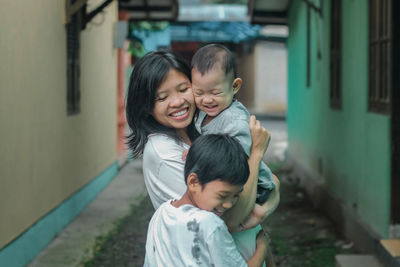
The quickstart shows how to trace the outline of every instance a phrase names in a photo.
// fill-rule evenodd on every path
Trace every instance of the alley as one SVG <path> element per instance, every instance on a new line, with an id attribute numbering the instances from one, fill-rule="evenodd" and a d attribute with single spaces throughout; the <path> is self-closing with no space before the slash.
<path id="1" fill-rule="evenodd" d="M 194 54 L 209 43 L 222 44 L 232 52 L 238 68 L 234 70 L 242 80 L 237 98 L 251 113 L 256 114 L 273 136 L 264 159 L 282 183 L 280 206 L 264 225 L 269 234 L 277 266 L 354 266 L 353 259 L 363 266 L 400 266 L 400 83 L 398 79 L 400 56 L 400 1 L 388 0 L 317 1 L 305 0 L 160 0 L 148 1 L 126 0 L 104 0 L 22 1 L 4 0 L 4 7 L 0 11 L 2 39 L 0 43 L 0 58 L 4 65 L 0 72 L 0 120 L 2 127 L 0 133 L 0 245 L 0 267 L 73 266 L 142 266 L 147 224 L 154 210 L 148 200 L 139 159 L 130 160 L 126 142 L 129 129 L 147 130 L 128 118 L 131 112 L 145 120 L 155 111 L 151 101 L 141 101 L 136 97 L 127 97 L 129 89 L 139 85 L 143 75 L 130 79 L 132 70 L 138 67 L 138 61 L 150 51 L 169 50 L 190 63 Z M 146 82 L 152 93 L 161 87 L 153 88 L 153 82 Z M 128 98 L 138 102 L 133 105 L 126 105 Z M 161 72 L 149 70 L 150 78 Z M 136 112 L 136 108 L 143 108 L 144 113 Z"/>

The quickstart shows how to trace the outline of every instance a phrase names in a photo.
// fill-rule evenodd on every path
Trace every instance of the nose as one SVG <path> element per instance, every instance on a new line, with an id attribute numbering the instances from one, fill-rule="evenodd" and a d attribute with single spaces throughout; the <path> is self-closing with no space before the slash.
<path id="1" fill-rule="evenodd" d="M 207 104 L 212 102 L 213 101 L 212 97 L 208 96 L 206 96 L 203 98 L 203 102 Z"/>
<path id="2" fill-rule="evenodd" d="M 234 204 L 230 201 L 227 201 L 222 204 L 222 205 L 224 209 L 230 209 L 233 205 Z"/>
<path id="3" fill-rule="evenodd" d="M 170 102 L 169 103 L 170 106 L 173 107 L 180 107 L 185 102 L 183 97 L 177 94 L 175 95 L 173 95 Z"/>

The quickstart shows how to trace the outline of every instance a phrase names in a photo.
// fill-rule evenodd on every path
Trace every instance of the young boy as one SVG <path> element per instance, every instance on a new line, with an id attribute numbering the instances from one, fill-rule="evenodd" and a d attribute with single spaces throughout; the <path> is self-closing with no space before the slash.
<path id="1" fill-rule="evenodd" d="M 261 230 L 257 236 L 257 245 L 255 253 L 246 263 L 237 250 L 234 242 L 224 222 L 220 217 L 223 213 L 234 205 L 249 175 L 248 157 L 238 142 L 233 138 L 227 135 L 205 135 L 198 138 L 192 145 L 187 155 L 184 172 L 186 178 L 187 190 L 181 199 L 168 201 L 162 204 L 155 212 L 150 222 L 147 236 L 145 261 L 144 266 L 255 266 L 261 266 L 267 252 L 267 240 Z"/>
<path id="2" fill-rule="evenodd" d="M 196 122 L 196 127 L 201 134 L 220 134 L 225 133 L 237 138 L 248 155 L 249 155 L 251 144 L 251 137 L 248 123 L 250 115 L 246 108 L 238 101 L 234 97 L 241 87 L 242 83 L 241 78 L 237 77 L 234 57 L 230 51 L 224 46 L 217 44 L 209 44 L 199 49 L 194 56 L 192 60 L 192 87 L 196 105 L 200 112 Z M 279 183 L 266 164 L 262 162 L 260 165 L 257 187 L 256 205 L 250 217 L 246 221 L 242 222 L 242 227 L 245 229 L 253 227 L 259 223 L 275 210 L 279 202 L 279 192 L 274 185 Z"/>

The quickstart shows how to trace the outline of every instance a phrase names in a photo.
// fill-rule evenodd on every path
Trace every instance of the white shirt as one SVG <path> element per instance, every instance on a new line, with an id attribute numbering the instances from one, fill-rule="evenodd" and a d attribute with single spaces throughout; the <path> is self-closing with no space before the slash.
<path id="1" fill-rule="evenodd" d="M 171 205 L 171 200 L 164 203 L 157 209 L 150 222 L 147 236 L 145 261 L 144 267 L 153 267 L 169 266 L 173 267 L 188 266 L 218 266 L 236 267 L 247 266 L 246 262 L 239 253 L 231 236 L 224 222 L 216 215 L 211 212 L 201 210 L 191 205 L 183 205 L 177 208 Z"/>
<path id="2" fill-rule="evenodd" d="M 186 190 L 186 184 L 184 178 L 184 162 L 182 159 L 182 155 L 184 151 L 190 148 L 190 146 L 183 142 L 177 143 L 174 139 L 162 134 L 153 134 L 149 136 L 143 152 L 143 173 L 146 187 L 154 208 L 157 209 L 161 204 L 170 199 L 180 199 Z"/>
<path id="3" fill-rule="evenodd" d="M 185 162 L 181 159 L 184 151 L 191 147 L 183 142 L 178 143 L 173 139 L 163 134 L 150 134 L 143 153 L 143 171 L 146 188 L 154 208 L 158 209 L 161 204 L 171 199 L 180 199 L 186 191 L 186 184 L 184 178 L 184 166 Z M 258 226 L 251 229 L 233 234 L 232 236 L 241 255 L 247 260 L 253 255 L 256 249 L 256 236 L 261 227 Z"/>

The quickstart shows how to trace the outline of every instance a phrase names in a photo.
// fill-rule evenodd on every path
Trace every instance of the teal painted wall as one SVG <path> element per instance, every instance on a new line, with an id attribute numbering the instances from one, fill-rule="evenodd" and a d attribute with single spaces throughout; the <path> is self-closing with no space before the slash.
<path id="1" fill-rule="evenodd" d="M 47 214 L 13 241 L 9 244 L 0 250 L 0 266 L 15 267 L 24 266 L 37 256 L 52 240 L 62 229 L 66 226 L 93 200 L 94 200 L 101 191 L 106 188 L 111 181 L 118 173 L 118 163 L 116 162 L 109 167 L 96 177 L 88 184 Z"/>
<path id="2" fill-rule="evenodd" d="M 358 214 L 373 230 L 383 237 L 388 237 L 390 217 L 390 120 L 388 116 L 371 113 L 367 110 L 368 90 L 368 1 L 360 0 L 342 1 L 342 110 L 330 109 L 329 93 L 330 1 L 324 1 L 323 18 L 311 11 L 311 86 L 306 88 L 306 5 L 304 1 L 293 0 L 289 12 L 288 67 L 288 111 L 287 115 L 289 148 L 289 152 L 302 166 L 319 179 L 348 207 Z M 317 57 L 319 50 L 321 57 Z"/>

